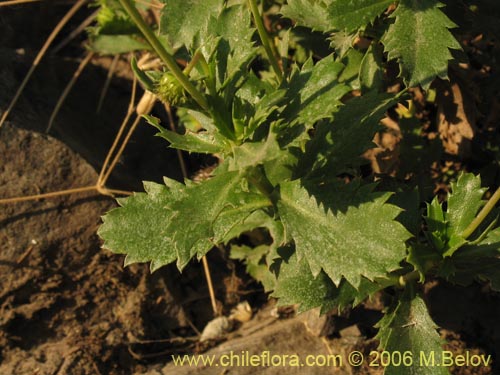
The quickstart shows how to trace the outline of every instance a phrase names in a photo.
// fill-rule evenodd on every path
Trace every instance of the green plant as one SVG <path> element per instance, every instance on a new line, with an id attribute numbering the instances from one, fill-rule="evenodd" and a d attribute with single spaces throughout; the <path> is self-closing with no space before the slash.
<path id="1" fill-rule="evenodd" d="M 230 244 L 243 233 L 259 229 L 272 236 L 272 244 L 257 247 L 233 246 L 233 257 L 244 260 L 249 270 L 283 304 L 300 303 L 300 311 L 320 306 L 322 311 L 358 304 L 373 293 L 390 288 L 394 290 L 394 301 L 378 325 L 381 347 L 389 351 L 409 352 L 416 358 L 419 352 L 436 352 L 435 363 L 441 363 L 441 341 L 421 296 L 421 285 L 429 278 L 438 277 L 464 286 L 476 280 L 488 280 L 496 291 L 500 288 L 499 262 L 500 232 L 490 214 L 500 196 L 497 192 L 485 206 L 480 177 L 463 173 L 452 186 L 445 209 L 435 196 L 422 217 L 419 192 L 415 184 L 404 182 L 387 192 L 370 178 L 363 178 L 360 168 L 367 161 L 360 156 L 371 147 L 380 122 L 387 112 L 410 97 L 406 88 L 393 95 L 385 92 L 391 78 L 386 70 L 397 61 L 404 86 L 428 89 L 436 77 L 446 79 L 452 50 L 462 49 L 450 30 L 455 26 L 443 11 L 442 4 L 433 0 L 353 0 L 290 0 L 280 8 L 282 30 L 271 38 L 264 26 L 255 0 L 241 1 L 203 0 L 165 0 L 166 10 L 162 13 L 159 36 L 147 25 L 130 0 L 119 0 L 128 17 L 167 66 L 168 72 L 142 71 L 134 64 L 136 74 L 146 88 L 183 108 L 184 135 L 164 129 L 152 115 L 146 118 L 175 149 L 215 155 L 220 161 L 211 178 L 200 183 L 187 180 L 182 183 L 166 178 L 163 184 L 144 182 L 145 192 L 118 201 L 121 206 L 105 215 L 99 232 L 107 249 L 126 254 L 125 264 L 151 261 L 151 271 L 175 261 L 180 271 L 194 258 L 201 258 L 217 244 Z M 447 374 L 446 367 L 422 366 L 415 359 L 410 367 L 387 367 L 385 374 Z M 303 48 L 304 40 L 314 40 L 324 38 L 317 50 Z M 174 54 L 191 61 L 184 72 L 176 65 Z M 286 18 L 294 21 L 297 27 L 292 28 Z M 269 7 L 270 17 L 277 14 Z"/>

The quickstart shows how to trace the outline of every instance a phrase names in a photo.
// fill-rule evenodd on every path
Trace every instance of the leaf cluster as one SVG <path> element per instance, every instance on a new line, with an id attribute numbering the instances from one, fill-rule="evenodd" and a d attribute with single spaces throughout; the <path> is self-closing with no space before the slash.
<path id="1" fill-rule="evenodd" d="M 480 177 L 463 173 L 453 186 L 445 204 L 434 198 L 422 213 L 418 191 L 400 187 L 388 192 L 362 174 L 364 152 L 374 147 L 373 138 L 380 129 L 380 120 L 407 96 L 405 90 L 395 94 L 386 92 L 386 67 L 397 61 L 404 86 L 428 88 L 435 78 L 446 78 L 451 51 L 461 47 L 449 30 L 456 26 L 444 13 L 442 4 L 433 0 L 402 0 L 396 3 L 386 0 L 289 0 L 279 11 L 281 19 L 294 21 L 285 32 L 278 32 L 271 51 L 262 47 L 267 43 L 246 1 L 198 0 L 165 0 L 158 36 L 173 53 L 187 56 L 189 67 L 184 73 L 208 103 L 206 108 L 190 98 L 170 72 L 142 71 L 134 64 L 134 71 L 145 87 L 159 95 L 164 90 L 163 100 L 176 105 L 185 130 L 183 135 L 165 129 L 157 117 L 146 117 L 171 147 L 191 153 L 213 154 L 219 162 L 210 179 L 201 182 L 164 180 L 163 184 L 145 182 L 145 192 L 118 201 L 120 206 L 105 215 L 99 233 L 108 249 L 127 256 L 125 263 L 150 262 L 152 271 L 175 261 L 180 271 L 194 258 L 200 258 L 217 245 L 231 245 L 233 258 L 243 260 L 249 273 L 263 283 L 264 287 L 284 304 L 299 304 L 301 310 L 319 307 L 322 311 L 356 305 L 378 291 L 390 289 L 398 297 L 379 323 L 381 346 L 388 350 L 439 351 L 441 342 L 418 289 L 427 278 L 440 277 L 465 286 L 475 280 L 490 281 L 495 289 L 500 287 L 500 274 L 497 270 L 500 233 L 493 220 L 469 234 L 470 225 L 484 204 Z M 330 46 L 324 55 L 295 58 L 298 28 L 307 29 L 311 36 L 320 33 Z M 255 248 L 237 243 L 241 235 L 257 230 L 266 231 L 272 240 Z M 426 374 L 447 373 L 444 368 L 428 368 Z M 281 74 L 273 73 L 274 62 L 281 68 Z M 386 373 L 399 373 L 397 369 L 387 368 Z"/>

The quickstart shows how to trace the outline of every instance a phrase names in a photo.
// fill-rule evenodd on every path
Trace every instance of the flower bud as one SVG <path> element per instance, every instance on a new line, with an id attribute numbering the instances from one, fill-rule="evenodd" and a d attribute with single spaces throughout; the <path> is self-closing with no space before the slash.
<path id="1" fill-rule="evenodd" d="M 165 72 L 156 85 L 156 94 L 160 100 L 174 106 L 179 105 L 185 103 L 187 99 L 185 90 L 173 74 L 169 72 Z"/>

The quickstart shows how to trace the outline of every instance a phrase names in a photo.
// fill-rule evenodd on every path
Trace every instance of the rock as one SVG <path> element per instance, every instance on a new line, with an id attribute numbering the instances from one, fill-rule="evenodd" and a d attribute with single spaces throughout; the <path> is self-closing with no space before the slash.
<path id="1" fill-rule="evenodd" d="M 216 339 L 222 337 L 233 329 L 233 322 L 229 318 L 222 316 L 223 317 L 218 317 L 209 322 L 205 327 L 202 333 L 200 338 L 200 342 Z"/>

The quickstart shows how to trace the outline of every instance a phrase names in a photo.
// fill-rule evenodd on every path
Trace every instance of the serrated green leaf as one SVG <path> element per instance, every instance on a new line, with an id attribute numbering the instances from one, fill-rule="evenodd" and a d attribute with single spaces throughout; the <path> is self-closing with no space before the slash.
<path id="1" fill-rule="evenodd" d="M 469 257 L 466 259 L 448 261 L 444 269 L 440 270 L 439 276 L 443 277 L 449 282 L 463 286 L 468 286 L 475 282 L 482 282 L 489 281 L 493 290 L 500 292 L 500 253 L 495 257 L 479 257 L 475 258 Z"/>
<path id="2" fill-rule="evenodd" d="M 326 1 L 316 0 L 289 0 L 285 6 L 283 6 L 281 12 L 284 16 L 293 20 L 299 25 L 308 27 L 314 30 L 325 32 L 332 31 L 346 31 L 350 33 L 370 23 L 394 2 L 394 0 L 330 0 Z"/>
<path id="3" fill-rule="evenodd" d="M 291 78 L 288 86 L 287 97 L 289 102 L 287 108 L 283 111 L 283 116 L 291 122 L 295 120 L 306 125 L 311 125 L 323 118 L 331 118 L 340 105 L 340 100 L 344 95 L 350 91 L 349 87 L 338 82 L 337 80 L 344 67 L 341 63 L 335 62 L 332 55 L 324 58 L 313 66 L 311 60 L 305 64 L 300 72 L 296 72 Z"/>
<path id="4" fill-rule="evenodd" d="M 443 366 L 442 355 L 442 341 L 436 330 L 437 327 L 430 317 L 424 301 L 417 296 L 412 299 L 405 297 L 399 300 L 396 308 L 392 311 L 387 313 L 382 320 L 378 323 L 379 331 L 376 337 L 380 340 L 380 348 L 390 353 L 399 352 L 403 358 L 406 351 L 412 359 L 410 366 L 405 365 L 395 366 L 391 364 L 385 368 L 384 375 L 448 375 L 449 371 Z M 422 360 L 422 353 L 426 355 Z"/>
<path id="5" fill-rule="evenodd" d="M 442 254 L 445 256 L 450 256 L 456 251 L 463 246 L 469 242 L 462 237 L 463 236 L 457 235 L 451 235 L 448 239 L 445 249 L 445 252 Z"/>
<path id="6" fill-rule="evenodd" d="M 266 140 L 258 142 L 246 142 L 239 146 L 234 148 L 233 154 L 233 158 L 230 169 L 239 170 L 252 166 L 256 166 L 262 164 L 267 161 L 273 161 L 280 157 L 283 152 L 281 150 L 274 134 L 271 132 Z"/>
<path id="7" fill-rule="evenodd" d="M 99 35 L 91 39 L 90 48 L 94 51 L 104 55 L 108 54 L 115 55 L 134 51 L 145 50 L 150 50 L 150 46 L 146 43 L 133 35 Z"/>
<path id="8" fill-rule="evenodd" d="M 266 264 L 257 264 L 249 263 L 246 269 L 248 274 L 261 283 L 264 289 L 264 292 L 268 293 L 274 290 L 276 283 L 276 279 L 274 274 L 269 270 L 269 266 Z"/>
<path id="9" fill-rule="evenodd" d="M 343 278 L 338 288 L 334 284 L 331 280 L 324 272 L 320 272 L 318 276 L 314 277 L 305 259 L 298 260 L 296 254 L 293 254 L 287 262 L 283 261 L 280 266 L 275 288 L 273 296 L 279 298 L 279 305 L 299 304 L 299 313 L 317 307 L 321 307 L 321 312 L 324 313 L 334 308 L 338 308 L 342 310 L 348 306 L 356 306 L 367 298 L 390 284 L 389 280 L 381 280 L 381 282 L 373 282 L 363 277 L 357 290 Z"/>
<path id="10" fill-rule="evenodd" d="M 488 232 L 485 238 L 478 244 L 478 248 L 481 253 L 485 254 L 491 254 L 489 255 L 495 254 L 500 251 L 500 226 Z"/>
<path id="11" fill-rule="evenodd" d="M 330 210 L 335 215 L 339 212 L 346 213 L 350 206 L 358 206 L 364 202 L 384 196 L 386 192 L 373 192 L 377 184 L 362 184 L 361 179 L 355 179 L 348 183 L 341 180 L 334 180 L 316 185 L 307 181 L 302 182 L 303 187 L 307 190 L 309 194 L 315 197 L 324 208 Z"/>
<path id="12" fill-rule="evenodd" d="M 437 196 L 427 207 L 427 215 L 425 219 L 427 224 L 427 234 L 436 249 L 440 250 L 445 257 L 449 257 L 468 242 L 462 235 L 463 232 L 474 219 L 479 210 L 484 204 L 482 197 L 487 189 L 481 188 L 481 178 L 472 174 L 461 174 L 456 183 L 451 183 L 451 193 L 448 195 L 447 208 L 446 212 L 443 212 L 442 206 L 438 201 Z"/>
<path id="13" fill-rule="evenodd" d="M 259 228 L 263 228 L 267 230 L 273 241 L 268 247 L 266 258 L 266 262 L 268 266 L 271 266 L 275 260 L 279 258 L 278 249 L 292 240 L 287 237 L 282 223 L 274 218 L 265 210 L 258 210 L 253 212 L 242 221 L 233 226 L 225 236 L 221 242 L 226 243 L 233 239 L 238 237 L 243 233 L 252 231 Z"/>
<path id="14" fill-rule="evenodd" d="M 283 90 L 278 90 L 270 83 L 261 79 L 251 70 L 247 72 L 245 80 L 237 92 L 237 96 L 242 99 L 256 106 L 266 96 L 270 95 L 274 95 L 279 91 L 284 96 Z"/>
<path id="15" fill-rule="evenodd" d="M 323 122 L 318 125 L 315 136 L 306 146 L 306 151 L 299 159 L 297 170 L 299 174 L 306 170 L 310 176 L 319 176 L 323 174 L 334 176 L 344 172 L 349 172 L 363 163 L 360 156 L 368 149 L 374 147 L 373 138 L 380 126 L 379 122 L 388 108 L 395 104 L 398 98 L 390 95 L 372 92 L 364 96 L 351 99 L 336 113 L 333 122 Z"/>
<path id="16" fill-rule="evenodd" d="M 245 136 L 250 137 L 257 128 L 272 116 L 272 114 L 276 111 L 286 102 L 285 100 L 286 90 L 276 90 L 268 93 L 261 98 L 254 102 L 254 107 L 252 115 L 245 130 Z"/>
<path id="17" fill-rule="evenodd" d="M 110 54 L 114 55 L 141 50 L 151 50 L 150 44 L 143 40 L 140 32 L 136 25 L 124 9 L 118 0 L 96 0 L 95 2 L 99 7 L 96 17 L 96 21 L 97 25 L 87 28 L 89 35 L 90 49 L 101 54 Z M 135 6 L 140 9 L 145 11 L 151 8 L 147 5 L 136 3 Z"/>
<path id="18" fill-rule="evenodd" d="M 217 18 L 222 9 L 224 0 L 163 0 L 164 5 L 161 16 L 160 25 L 160 33 L 166 35 L 172 48 L 178 48 L 183 45 L 190 48 L 194 45 L 195 39 L 199 33 L 206 29 L 212 17 Z"/>
<path id="19" fill-rule="evenodd" d="M 257 54 L 258 50 L 254 45 L 252 37 L 255 31 L 251 26 L 251 19 L 249 10 L 245 5 L 241 4 L 230 6 L 224 1 L 224 6 L 208 15 L 205 23 L 191 49 L 193 53 L 197 46 L 197 52 L 201 52 L 207 62 L 200 71 L 200 78 L 204 80 L 209 93 L 207 99 L 209 103 L 211 115 L 213 122 L 224 136 L 232 140 L 241 139 L 242 120 L 250 118 L 250 112 L 242 119 L 234 115 L 234 110 L 238 111 L 240 105 L 247 109 L 251 109 L 244 100 L 236 95 L 238 91 L 249 76 L 248 69 L 250 63 Z"/>
<path id="20" fill-rule="evenodd" d="M 238 5 L 223 9 L 218 18 L 212 18 L 208 27 L 207 35 L 220 38 L 216 46 L 216 52 L 213 57 L 216 61 L 217 88 L 227 85 L 239 73 L 243 70 L 247 72 L 247 67 L 251 59 L 256 55 L 257 51 L 253 44 L 252 39 L 255 29 L 251 27 L 251 17 L 247 7 L 243 5 Z"/>
<path id="21" fill-rule="evenodd" d="M 262 284 L 266 292 L 270 292 L 274 289 L 276 281 L 275 275 L 270 271 L 270 267 L 265 261 L 266 257 L 270 250 L 268 245 L 262 245 L 255 248 L 252 248 L 248 246 L 237 246 L 231 246 L 230 258 L 234 259 L 242 260 L 245 264 L 247 273 Z"/>
<path id="22" fill-rule="evenodd" d="M 407 258 L 407 262 L 414 266 L 415 270 L 419 271 L 419 282 L 424 283 L 427 272 L 431 267 L 434 264 L 442 260 L 442 254 L 432 247 L 419 243 L 414 243 L 409 246 L 409 253 Z"/>
<path id="23" fill-rule="evenodd" d="M 216 133 L 212 134 L 206 131 L 202 131 L 195 133 L 188 131 L 185 134 L 181 135 L 163 128 L 159 123 L 159 119 L 148 115 L 142 117 L 144 117 L 149 123 L 160 131 L 155 135 L 165 139 L 170 143 L 170 147 L 183 150 L 190 152 L 203 153 L 220 153 L 225 152 L 228 146 L 225 143 L 223 138 Z"/>
<path id="24" fill-rule="evenodd" d="M 335 307 L 333 303 L 333 297 L 337 289 L 331 280 L 323 271 L 314 276 L 312 274 L 306 259 L 298 260 L 294 253 L 287 262 L 283 261 L 280 266 L 279 273 L 274 291 L 272 296 L 279 298 L 279 305 L 299 304 L 298 312 L 303 312 L 320 306 L 322 311 L 327 311 Z"/>
<path id="25" fill-rule="evenodd" d="M 292 31 L 293 30 L 289 29 L 281 33 L 280 37 L 281 37 L 277 42 L 277 49 L 281 60 L 282 68 L 284 72 L 288 71 L 289 63 L 290 63 L 289 58 L 290 41 L 290 37 L 292 33 Z"/>
<path id="26" fill-rule="evenodd" d="M 233 226 L 245 219 L 251 212 L 270 205 L 269 201 L 261 195 L 246 191 L 243 178 L 238 172 L 226 172 L 200 184 L 191 186 L 187 194 L 184 198 L 173 203 L 171 207 L 173 214 L 167 228 L 172 235 L 172 241 L 177 252 L 177 264 L 179 269 L 183 268 L 194 255 L 201 257 L 215 244 L 220 243 Z"/>
<path id="27" fill-rule="evenodd" d="M 277 247 L 283 245 L 285 242 L 285 235 L 283 225 L 267 213 L 262 210 L 258 210 L 253 212 L 238 224 L 232 227 L 223 240 L 224 244 L 230 240 L 239 236 L 245 232 L 251 231 L 257 228 L 266 228 L 273 239 L 273 245 L 270 247 Z"/>
<path id="28" fill-rule="evenodd" d="M 445 214 L 443 210 L 442 205 L 436 196 L 429 205 L 427 202 L 427 215 L 425 219 L 427 226 L 427 233 L 432 243 L 436 249 L 442 251 L 445 247 L 447 242 L 446 227 Z"/>
<path id="29" fill-rule="evenodd" d="M 97 35 L 118 35 L 135 34 L 139 31 L 134 23 L 117 0 L 98 0 L 99 9 L 96 16 L 97 27 L 90 30 Z"/>
<path id="30" fill-rule="evenodd" d="M 439 201 L 437 195 L 430 204 L 427 204 L 427 212 L 426 221 L 428 228 L 429 232 L 435 232 L 444 233 L 446 230 L 446 226 L 445 215 L 443 210 L 442 205 Z"/>
<path id="31" fill-rule="evenodd" d="M 421 230 L 422 222 L 422 213 L 420 207 L 420 195 L 417 188 L 400 191 L 396 191 L 389 201 L 389 203 L 393 204 L 403 209 L 400 215 L 398 215 L 397 220 L 404 225 L 406 229 L 416 237 L 418 237 Z"/>
<path id="32" fill-rule="evenodd" d="M 167 186 L 151 183 L 145 183 L 146 193 L 136 193 L 132 196 L 118 201 L 121 207 L 112 210 L 103 216 L 103 223 L 98 231 L 98 235 L 104 239 L 104 247 L 118 254 L 127 254 L 125 264 L 153 261 L 151 269 L 156 269 L 163 265 L 174 262 L 177 256 L 167 229 L 167 225 L 174 214 L 167 206 L 183 195 L 181 185 L 171 180 L 169 180 L 170 190 Z"/>
<path id="33" fill-rule="evenodd" d="M 167 188 L 150 184 L 146 186 L 150 195 L 141 194 L 119 201 L 123 207 L 112 211 L 104 217 L 104 223 L 99 232 L 105 240 L 105 246 L 118 253 L 127 253 L 127 263 L 151 260 L 153 270 L 164 264 L 177 260 L 178 269 L 182 269 L 194 255 L 201 257 L 214 245 L 223 241 L 232 228 L 240 223 L 254 211 L 271 205 L 268 199 L 259 194 L 252 193 L 246 190 L 244 180 L 238 172 L 225 172 L 199 185 L 191 183 L 181 184 L 166 179 Z"/>
<path id="34" fill-rule="evenodd" d="M 341 59 L 352 49 L 357 35 L 355 34 L 350 34 L 343 31 L 339 31 L 332 34 L 329 39 L 330 41 L 330 46 L 335 49 L 337 56 Z"/>
<path id="35" fill-rule="evenodd" d="M 360 85 L 363 92 L 367 92 L 371 90 L 379 92 L 383 91 L 383 80 L 382 49 L 380 45 L 372 43 L 365 54 L 361 63 L 359 74 Z"/>
<path id="36" fill-rule="evenodd" d="M 225 208 L 214 223 L 213 228 L 213 233 L 214 233 L 212 241 L 219 243 L 227 242 L 230 239 L 228 233 L 234 233 L 233 228 L 238 227 L 240 223 L 244 220 L 256 210 L 260 210 L 262 208 L 271 206 L 271 202 L 262 195 L 254 193 L 247 193 L 245 198 L 240 197 L 239 206 Z M 265 226 L 262 222 L 260 226 Z"/>
<path id="37" fill-rule="evenodd" d="M 201 112 L 196 111 L 183 108 L 178 109 L 178 114 L 180 117 L 180 119 L 185 127 L 193 131 L 198 131 L 201 129 L 205 129 L 211 133 L 217 132 L 217 129 L 214 123 L 212 118 Z"/>
<path id="38" fill-rule="evenodd" d="M 192 133 L 188 131 L 185 134 L 181 135 L 165 129 L 157 135 L 169 141 L 170 143 L 170 147 L 187 151 L 189 152 L 213 154 L 225 152 L 227 146 L 221 142 L 221 140 L 217 137 L 204 131 L 196 133 Z"/>
<path id="39" fill-rule="evenodd" d="M 254 248 L 244 245 L 242 246 L 236 245 L 231 246 L 230 255 L 231 259 L 235 259 L 244 261 L 247 260 L 254 262 L 260 261 L 265 255 L 268 251 L 268 248 L 264 245 L 259 246 Z"/>
<path id="40" fill-rule="evenodd" d="M 411 236 L 402 225 L 393 219 L 402 211 L 394 206 L 385 203 L 391 194 L 375 197 L 366 197 L 366 201 L 357 207 L 349 207 L 346 213 L 339 212 L 335 215 L 318 204 L 317 200 L 301 185 L 300 181 L 296 180 L 280 184 L 280 198 L 277 204 L 279 214 L 286 230 L 290 232 L 294 240 L 299 258 L 306 258 L 310 266 L 313 275 L 317 276 L 322 268 L 337 286 L 343 277 L 355 287 L 359 286 L 363 276 L 371 280 L 384 277 L 386 273 L 399 268 L 399 262 L 406 256 L 406 248 L 405 241 Z"/>
<path id="41" fill-rule="evenodd" d="M 355 307 L 369 297 L 385 288 L 394 284 L 390 279 L 377 279 L 377 281 L 371 281 L 363 277 L 359 285 L 356 289 L 344 279 L 341 282 L 334 299 L 334 304 L 341 310 L 349 306 Z"/>
<path id="42" fill-rule="evenodd" d="M 326 32 L 332 29 L 331 24 L 331 19 L 329 21 L 327 9 L 328 2 L 315 0 L 288 0 L 287 5 L 285 5 L 281 8 L 281 12 L 284 16 L 293 20 L 299 25 L 308 27 L 314 30 Z"/>
<path id="43" fill-rule="evenodd" d="M 443 5 L 435 0 L 401 0 L 396 10 L 391 16 L 395 21 L 381 40 L 388 54 L 389 59 L 396 59 L 400 62 L 401 73 L 408 87 L 420 85 L 427 89 L 435 77 L 447 79 L 448 62 L 453 59 L 449 49 L 461 49 L 460 45 L 448 29 L 456 26 L 440 9 Z"/>
<path id="44" fill-rule="evenodd" d="M 452 193 L 448 196 L 446 216 L 447 226 L 447 233 L 450 238 L 454 235 L 460 236 L 475 217 L 479 210 L 484 204 L 482 198 L 487 189 L 481 187 L 481 178 L 470 173 L 462 173 L 456 182 L 451 184 L 451 189 Z"/>
<path id="45" fill-rule="evenodd" d="M 253 137 L 256 130 L 264 124 L 268 124 L 276 120 L 275 114 L 282 106 L 286 104 L 286 97 L 285 99 L 286 90 L 270 90 L 263 95 L 257 91 L 253 97 L 249 97 L 248 86 L 240 96 L 240 90 L 238 90 L 233 100 L 232 116 L 237 138 L 242 141 Z"/>
<path id="46" fill-rule="evenodd" d="M 468 244 L 464 246 L 459 250 L 454 253 L 452 257 L 448 258 L 440 271 L 441 275 L 451 282 L 464 286 L 470 285 L 474 281 L 482 281 L 486 280 L 490 281 L 493 289 L 500 292 L 500 228 L 497 228 L 488 233 L 485 239 L 476 245 Z"/>
<path id="47" fill-rule="evenodd" d="M 351 48 L 347 52 L 340 61 L 344 64 L 345 68 L 339 78 L 339 81 L 348 85 L 354 90 L 360 89 L 360 69 L 363 59 L 364 55 L 361 51 Z"/>
<path id="48" fill-rule="evenodd" d="M 448 205 L 446 213 L 446 235 L 448 240 L 444 249 L 444 256 L 450 256 L 461 247 L 468 242 L 462 235 L 463 231 L 465 230 L 475 217 L 480 208 L 485 204 L 482 198 L 486 190 L 481 187 L 481 178 L 472 174 L 461 174 L 456 183 L 452 183 L 452 192 L 448 197 Z"/>
<path id="49" fill-rule="evenodd" d="M 331 21 L 331 26 L 330 30 L 344 30 L 348 32 L 352 32 L 373 22 L 373 20 L 388 8 L 395 0 L 333 0 L 328 7 L 329 20 Z"/>

